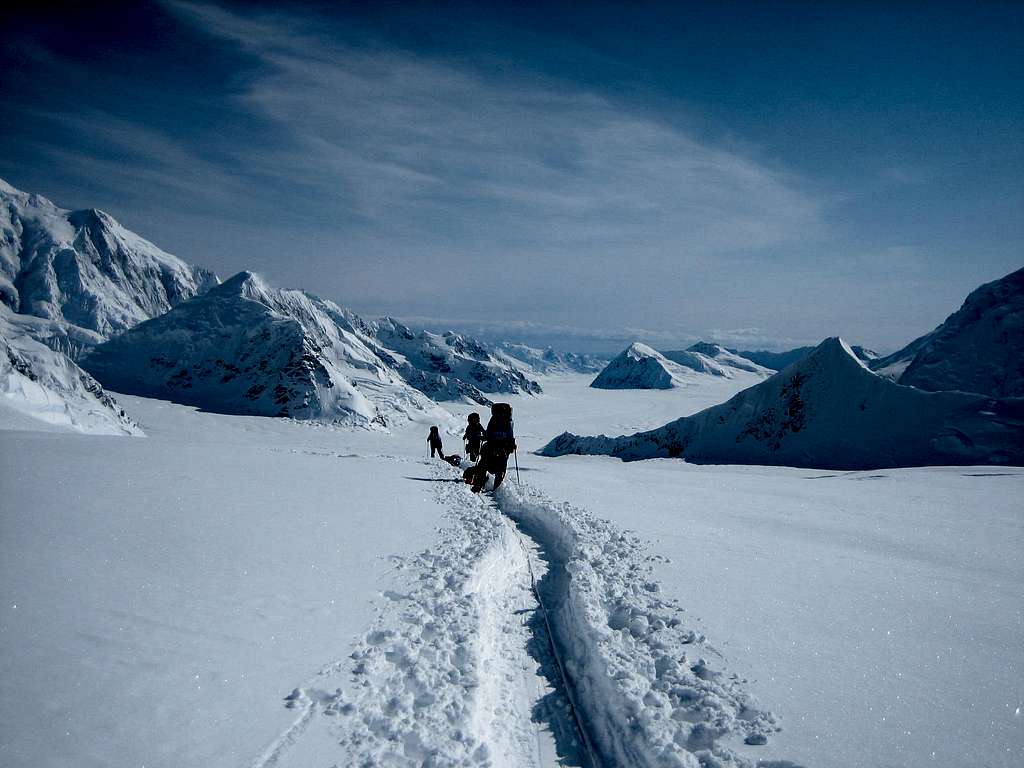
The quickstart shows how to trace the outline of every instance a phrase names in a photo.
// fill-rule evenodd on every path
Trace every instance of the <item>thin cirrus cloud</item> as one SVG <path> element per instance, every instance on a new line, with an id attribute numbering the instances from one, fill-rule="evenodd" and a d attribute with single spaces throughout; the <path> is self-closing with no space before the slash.
<path id="1" fill-rule="evenodd" d="M 749 158 L 702 142 L 656 119 L 623 110 L 602 96 L 527 76 L 488 77 L 451 63 L 426 59 L 407 51 L 355 48 L 311 28 L 308 20 L 292 15 L 244 17 L 212 5 L 173 3 L 171 10 L 201 31 L 235 45 L 262 65 L 237 98 L 255 117 L 272 127 L 273 142 L 242 158 L 250 172 L 300 188 L 336 214 L 336 225 L 377 238 L 428 238 L 425 247 L 539 249 L 571 259 L 583 255 L 578 248 L 628 248 L 654 259 L 761 249 L 819 236 L 824 228 L 819 204 L 801 189 L 798 181 Z"/>

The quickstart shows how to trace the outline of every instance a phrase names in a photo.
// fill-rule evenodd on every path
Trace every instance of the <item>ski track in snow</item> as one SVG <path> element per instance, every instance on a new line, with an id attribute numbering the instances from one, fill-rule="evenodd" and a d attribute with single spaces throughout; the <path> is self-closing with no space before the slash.
<path id="1" fill-rule="evenodd" d="M 651 562 L 640 539 L 569 504 L 556 504 L 532 488 L 508 482 L 493 495 L 473 495 L 449 468 L 432 462 L 410 462 L 428 466 L 435 495 L 448 507 L 447 524 L 431 547 L 411 557 L 396 557 L 399 584 L 383 593 L 384 604 L 376 622 L 358 641 L 350 659 L 326 665 L 315 678 L 286 697 L 288 707 L 302 707 L 301 714 L 266 750 L 252 768 L 270 768 L 299 739 L 318 713 L 331 717 L 335 738 L 351 766 L 528 766 L 571 765 L 706 768 L 793 765 L 787 762 L 757 763 L 735 750 L 740 743 L 759 744 L 778 728 L 772 715 L 762 710 L 742 691 L 742 681 L 713 668 L 704 655 L 715 652 L 698 632 L 687 629 L 677 603 L 662 596 L 651 576 Z M 314 687 L 318 679 L 349 671 L 348 691 L 325 692 Z"/>

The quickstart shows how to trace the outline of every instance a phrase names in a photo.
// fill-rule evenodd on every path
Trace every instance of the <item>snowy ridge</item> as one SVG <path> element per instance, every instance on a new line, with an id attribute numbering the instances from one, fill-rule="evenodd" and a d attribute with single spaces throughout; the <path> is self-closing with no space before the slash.
<path id="1" fill-rule="evenodd" d="M 765 350 L 749 351 L 742 351 L 734 349 L 726 349 L 726 351 L 737 355 L 771 371 L 780 371 L 793 364 L 807 358 L 816 348 L 812 346 L 804 346 L 781 352 L 773 352 Z M 850 345 L 850 349 L 859 360 L 871 365 L 879 356 L 875 351 L 859 345 Z"/>
<path id="2" fill-rule="evenodd" d="M 712 361 L 729 373 L 728 369 L 733 369 L 750 373 L 754 373 L 762 377 L 766 378 L 772 374 L 774 370 L 758 364 L 717 344 L 706 342 L 697 342 L 685 351 Z M 665 356 L 680 363 L 673 355 L 678 353 L 666 352 Z"/>
<path id="3" fill-rule="evenodd" d="M 324 420 L 385 428 L 393 419 L 448 421 L 449 415 L 410 386 L 361 339 L 349 314 L 333 303 L 300 291 L 272 289 L 253 273 L 243 272 L 205 293 L 100 345 L 84 359 L 83 365 L 109 387 L 126 393 L 160 397 L 218 412 Z"/>
<path id="4" fill-rule="evenodd" d="M 0 423 L 9 426 L 36 426 L 41 422 L 60 428 L 93 434 L 120 435 L 142 435 L 142 431 L 95 379 L 77 366 L 70 358 L 35 340 L 33 331 L 50 332 L 44 327 L 50 322 L 36 318 L 21 318 L 0 306 Z"/>
<path id="5" fill-rule="evenodd" d="M 105 212 L 94 209 L 71 211 L 61 209 L 40 195 L 23 193 L 0 180 L 0 301 L 15 311 L 77 326 L 107 337 L 160 314 L 218 283 L 214 273 L 187 264 L 125 228 Z"/>
<path id="6" fill-rule="evenodd" d="M 781 465 L 835 469 L 866 469 L 903 466 L 985 464 L 1024 464 L 1024 399 L 997 400 L 961 392 L 928 393 L 894 383 L 869 371 L 841 338 L 824 340 L 808 357 L 759 384 L 742 391 L 727 402 L 652 430 L 622 437 L 580 437 L 564 432 L 541 449 L 541 455 L 608 454 L 628 460 L 676 456 L 694 462 Z"/>
<path id="7" fill-rule="evenodd" d="M 904 384 L 928 391 L 960 390 L 998 397 L 1024 396 L 1024 268 L 1000 279 L 981 286 L 968 296 L 961 307 L 933 331 L 915 340 L 898 352 L 870 363 L 877 372 Z"/>
<path id="8" fill-rule="evenodd" d="M 754 763 L 723 743 L 730 740 L 762 745 L 778 728 L 772 715 L 762 710 L 743 692 L 737 679 L 713 668 L 705 658 L 704 637 L 686 627 L 676 602 L 662 597 L 639 539 L 569 504 L 556 504 L 530 487 L 503 486 L 495 495 L 500 508 L 546 551 L 553 564 L 552 573 L 564 568 L 565 577 L 555 580 L 555 599 L 548 601 L 556 645 L 561 649 L 574 695 L 601 765 L 658 766 L 750 766 Z"/>
<path id="9" fill-rule="evenodd" d="M 557 351 L 550 347 L 543 349 L 537 348 L 524 344 L 506 341 L 495 345 L 494 353 L 507 359 L 514 363 L 525 365 L 530 372 L 541 374 L 584 373 L 598 373 L 609 361 L 591 355 Z"/>
<path id="10" fill-rule="evenodd" d="M 652 348 L 639 342 L 635 342 L 611 361 L 598 375 L 589 386 L 600 389 L 667 389 L 686 385 L 694 374 L 686 368 L 670 360 Z M 716 370 L 722 370 L 716 365 L 712 364 Z"/>
<path id="11" fill-rule="evenodd" d="M 690 350 L 674 350 L 661 353 L 665 358 L 680 366 L 702 374 L 726 378 L 733 378 L 733 372 L 712 357 Z"/>
<path id="12" fill-rule="evenodd" d="M 440 334 L 423 331 L 417 333 L 392 318 L 384 318 L 367 326 L 375 341 L 394 355 L 397 361 L 395 367 L 411 385 L 436 400 L 467 400 L 486 405 L 492 401 L 485 394 L 541 393 L 540 385 L 529 379 L 518 366 L 490 353 L 487 347 L 471 338 L 451 332 Z"/>

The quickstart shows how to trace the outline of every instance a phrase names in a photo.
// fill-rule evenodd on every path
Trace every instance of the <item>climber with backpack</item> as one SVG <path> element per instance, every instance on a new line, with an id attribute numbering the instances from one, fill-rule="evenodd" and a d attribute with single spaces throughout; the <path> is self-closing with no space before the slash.
<path id="1" fill-rule="evenodd" d="M 467 446 L 467 452 L 470 460 L 476 462 L 480 454 L 481 445 L 485 431 L 481 423 L 479 414 L 474 412 L 469 414 L 468 419 L 468 423 L 464 433 L 463 438 Z"/>
<path id="2" fill-rule="evenodd" d="M 491 416 L 483 436 L 484 442 L 481 450 L 480 459 L 472 474 L 472 490 L 475 494 L 481 491 L 489 473 L 494 475 L 494 488 L 497 489 L 503 481 L 507 468 L 508 457 L 516 450 L 516 445 L 514 435 L 511 405 L 504 403 L 496 403 L 491 406 Z"/>
<path id="3" fill-rule="evenodd" d="M 427 440 L 430 450 L 430 455 L 432 459 L 437 454 L 443 461 L 446 458 L 443 452 L 442 440 L 437 426 L 431 426 Z"/>

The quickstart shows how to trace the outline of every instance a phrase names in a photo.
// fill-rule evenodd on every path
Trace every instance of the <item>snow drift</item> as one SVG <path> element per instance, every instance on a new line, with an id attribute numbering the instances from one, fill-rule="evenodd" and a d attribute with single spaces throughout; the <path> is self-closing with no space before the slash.
<path id="1" fill-rule="evenodd" d="M 541 455 L 606 454 L 629 460 L 678 456 L 693 462 L 780 465 L 837 469 L 870 469 L 883 467 L 962 464 L 1024 464 L 1024 399 L 996 399 L 960 392 L 928 393 L 894 383 L 869 371 L 840 338 L 825 339 L 808 357 L 767 380 L 737 394 L 727 402 L 652 430 L 622 437 L 582 437 L 563 432 L 540 450 Z"/>
<path id="2" fill-rule="evenodd" d="M 915 340 L 900 351 L 870 363 L 874 370 L 903 384 L 929 391 L 958 390 L 998 397 L 1014 397 L 1024 395 L 1024 268 L 1000 279 L 981 286 L 970 294 L 960 308 L 933 331 Z"/>
<path id="3" fill-rule="evenodd" d="M 678 386 L 685 386 L 692 375 L 688 370 L 667 358 L 649 346 L 636 342 L 617 356 L 599 373 L 590 386 L 599 389 L 668 389 Z"/>
<path id="4" fill-rule="evenodd" d="M 384 426 L 396 418 L 447 417 L 444 412 L 411 387 L 363 341 L 349 314 L 335 304 L 298 290 L 274 290 L 252 273 L 242 272 L 215 288 L 100 345 L 84 359 L 83 365 L 108 387 L 127 393 L 164 398 L 216 412 L 311 419 Z"/>
<path id="5" fill-rule="evenodd" d="M 0 301 L 15 312 L 71 324 L 107 337 L 161 313 L 218 283 L 213 272 L 190 266 L 125 228 L 107 214 L 95 209 L 72 211 L 61 209 L 42 196 L 21 192 L 0 179 Z"/>
<path id="6" fill-rule="evenodd" d="M 91 434 L 138 435 L 143 433 L 98 382 L 62 353 L 53 350 L 33 338 L 37 333 L 51 333 L 46 320 L 15 315 L 5 307 L 0 307 L 0 422 L 8 426 L 34 424 L 21 418 L 25 416 L 54 426 Z"/>

